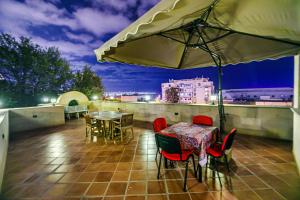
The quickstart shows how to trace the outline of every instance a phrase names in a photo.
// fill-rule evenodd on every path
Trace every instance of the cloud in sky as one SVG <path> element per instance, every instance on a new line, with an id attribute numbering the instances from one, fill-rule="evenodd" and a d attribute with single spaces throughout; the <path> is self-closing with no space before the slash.
<path id="1" fill-rule="evenodd" d="M 113 14 L 108 13 L 99 11 L 95 9 L 89 8 L 81 8 L 83 9 L 78 9 L 74 14 L 76 20 L 81 28 L 87 31 L 91 32 L 95 35 L 102 35 L 108 33 L 115 33 L 121 30 L 130 24 L 130 20 L 128 19 L 124 16 L 120 14 L 113 15 Z"/>
<path id="2" fill-rule="evenodd" d="M 73 9 L 69 9 L 59 0 L 44 1 L 40 0 L 26 0 L 22 2 L 14 0 L 0 0 L 0 20 L 1 18 L 0 28 L 1 32 L 10 33 L 17 37 L 22 36 L 31 37 L 36 42 L 42 46 L 56 46 L 66 58 L 73 60 L 79 59 L 85 56 L 94 56 L 93 50 L 98 47 L 103 43 L 103 37 L 107 34 L 115 34 L 130 24 L 131 21 L 126 14 L 126 9 L 133 6 L 142 7 L 147 1 L 130 0 L 128 1 L 119 0 L 105 1 L 107 0 L 89 1 L 74 1 Z M 41 32 L 45 34 L 51 30 L 50 27 L 55 30 L 55 33 L 50 33 L 50 37 L 41 34 Z"/>

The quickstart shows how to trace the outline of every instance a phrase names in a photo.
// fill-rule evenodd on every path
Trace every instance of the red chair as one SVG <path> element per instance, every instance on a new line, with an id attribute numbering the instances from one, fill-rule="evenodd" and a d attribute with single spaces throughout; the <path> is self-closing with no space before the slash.
<path id="1" fill-rule="evenodd" d="M 162 130 L 166 128 L 167 128 L 167 123 L 165 118 L 156 118 L 153 123 L 153 129 L 155 133 L 158 133 Z"/>
<path id="2" fill-rule="evenodd" d="M 185 150 L 184 151 L 181 147 L 180 142 L 176 137 L 171 137 L 167 135 L 163 134 L 155 134 L 156 139 L 158 146 L 158 148 L 162 150 L 161 151 L 158 169 L 157 179 L 159 179 L 160 174 L 160 170 L 162 157 L 163 157 L 168 160 L 173 161 L 181 161 L 186 162 L 185 176 L 184 181 L 184 185 L 183 190 L 186 191 L 186 187 L 187 175 L 188 169 L 189 159 L 192 158 L 195 176 L 196 176 L 195 162 L 193 153 L 193 149 Z"/>
<path id="3" fill-rule="evenodd" d="M 195 115 L 197 116 L 193 116 L 192 119 L 193 124 L 201 125 L 212 126 L 213 126 L 213 119 L 211 117 L 202 115 Z"/>
<path id="4" fill-rule="evenodd" d="M 202 125 L 209 126 L 213 126 L 213 119 L 211 117 L 203 115 L 195 115 L 197 116 L 193 116 L 192 119 L 193 124 Z M 221 137 L 220 134 L 219 130 L 216 135 L 216 140 L 219 141 Z"/>
<path id="5" fill-rule="evenodd" d="M 160 133 L 160 131 L 166 128 L 167 128 L 167 123 L 165 118 L 161 117 L 162 118 L 156 118 L 153 123 L 153 129 L 155 133 L 155 134 Z M 155 156 L 155 161 L 157 161 L 157 157 L 159 152 L 159 150 L 158 146 L 157 141 L 156 142 L 157 147 L 156 158 Z M 156 140 L 156 137 L 155 139 Z"/>
<path id="6" fill-rule="evenodd" d="M 217 158 L 225 157 L 225 163 L 229 174 L 230 171 L 226 153 L 225 152 L 225 151 L 231 148 L 237 131 L 236 128 L 233 128 L 225 137 L 222 143 L 215 143 L 206 149 L 207 157 L 207 161 L 211 156 L 214 162 L 214 170 L 216 169 L 219 180 L 221 185 L 220 177 L 218 171 L 218 165 L 216 161 Z M 206 167 L 207 169 L 207 165 L 206 163 Z"/>

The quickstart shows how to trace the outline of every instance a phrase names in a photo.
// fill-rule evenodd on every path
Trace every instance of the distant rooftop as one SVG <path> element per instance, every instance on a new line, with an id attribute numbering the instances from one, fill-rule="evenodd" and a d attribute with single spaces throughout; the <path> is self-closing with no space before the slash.
<path id="1" fill-rule="evenodd" d="M 254 92 L 269 91 L 279 92 L 282 91 L 293 91 L 293 88 L 287 87 L 278 87 L 274 88 L 251 88 L 235 89 L 227 89 L 225 90 L 224 88 L 223 92 Z"/>
<path id="2" fill-rule="evenodd" d="M 197 80 L 202 81 L 206 81 L 204 82 L 209 81 L 209 78 L 200 77 L 202 78 L 196 77 L 196 78 L 186 79 L 178 79 L 180 80 L 169 79 L 169 83 L 180 81 L 195 81 Z"/>
<path id="3" fill-rule="evenodd" d="M 114 96 L 129 95 L 154 95 L 158 93 L 155 92 L 146 92 L 148 91 L 143 92 L 129 91 L 125 92 L 127 91 L 120 91 L 118 92 L 105 92 L 104 95 L 107 96 Z"/>

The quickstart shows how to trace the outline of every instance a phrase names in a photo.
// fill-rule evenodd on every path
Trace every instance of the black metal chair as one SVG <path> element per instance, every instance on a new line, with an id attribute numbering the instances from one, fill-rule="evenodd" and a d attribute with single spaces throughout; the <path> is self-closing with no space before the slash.
<path id="1" fill-rule="evenodd" d="M 189 159 L 192 158 L 194 170 L 195 177 L 196 177 L 196 173 L 195 162 L 193 153 L 193 149 L 189 149 L 187 150 L 181 149 L 180 140 L 179 142 L 178 138 L 158 133 L 155 135 L 158 146 L 161 150 L 160 158 L 159 162 L 157 178 L 158 180 L 160 176 L 160 170 L 162 157 L 163 157 L 168 160 L 173 161 L 181 161 L 186 162 L 185 176 L 184 181 L 184 185 L 183 190 L 186 191 L 186 186 L 188 169 Z"/>
<path id="2" fill-rule="evenodd" d="M 153 123 L 153 130 L 155 134 L 160 133 L 160 131 L 166 128 L 167 128 L 167 122 L 165 118 L 161 117 L 162 118 L 156 118 Z M 158 154 L 160 153 L 160 151 L 156 140 L 156 136 L 155 138 L 156 143 L 157 147 L 157 150 L 155 158 L 156 163 L 157 161 Z"/>

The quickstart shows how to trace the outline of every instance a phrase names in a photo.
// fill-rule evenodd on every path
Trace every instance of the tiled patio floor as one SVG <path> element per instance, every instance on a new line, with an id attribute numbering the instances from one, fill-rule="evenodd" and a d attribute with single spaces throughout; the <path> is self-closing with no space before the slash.
<path id="1" fill-rule="evenodd" d="M 202 183 L 197 182 L 190 171 L 188 182 L 188 192 L 184 193 L 182 189 L 183 181 L 182 168 L 168 169 L 163 170 L 161 180 L 156 180 L 157 167 L 154 160 L 156 151 L 153 131 L 135 127 L 135 139 L 126 145 L 115 144 L 111 143 L 106 144 L 101 140 L 95 143 L 86 140 L 84 122 L 80 120 L 73 120 L 64 126 L 42 131 L 17 139 L 10 144 L 3 189 L 4 194 L 8 200 L 23 199 L 63 200 L 68 199 L 97 199 L 157 200 L 164 199 L 168 200 L 225 199 L 229 200 L 234 199 L 266 199 L 270 200 L 285 199 L 300 199 L 300 179 L 298 175 L 291 151 L 291 143 L 238 135 L 233 151 L 233 160 L 230 164 L 232 169 L 231 177 L 231 188 L 228 183 L 229 177 L 222 174 L 223 188 L 219 185 L 218 179 L 213 180 L 211 170 L 207 170 L 207 176 Z"/>

